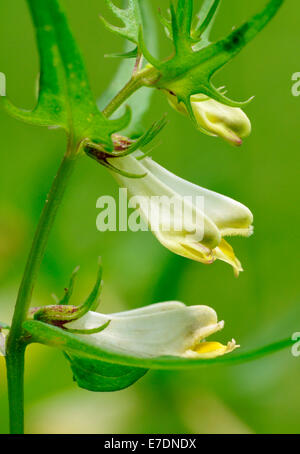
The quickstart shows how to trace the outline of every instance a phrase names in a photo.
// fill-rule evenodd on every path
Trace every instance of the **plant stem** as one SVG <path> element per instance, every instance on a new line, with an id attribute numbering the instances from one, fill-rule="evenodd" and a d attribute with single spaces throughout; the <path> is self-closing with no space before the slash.
<path id="1" fill-rule="evenodd" d="M 19 348 L 12 350 L 9 355 L 6 356 L 6 362 L 8 382 L 9 415 L 10 423 L 10 434 L 24 434 L 24 391 L 23 393 L 24 386 L 24 364 L 25 344 L 19 346 Z"/>
<path id="2" fill-rule="evenodd" d="M 139 89 L 144 86 L 151 86 L 157 79 L 159 72 L 153 67 L 146 67 L 146 68 L 134 74 L 130 80 L 113 99 L 107 106 L 103 111 L 104 115 L 109 118 L 133 93 Z"/>
<path id="3" fill-rule="evenodd" d="M 22 325 L 26 318 L 38 272 L 44 255 L 49 235 L 68 182 L 75 164 L 77 153 L 76 143 L 71 139 L 69 142 L 67 151 L 64 157 L 58 172 L 54 180 L 43 210 L 40 219 L 26 265 L 18 295 L 16 303 L 11 327 L 7 342 L 7 347 L 6 356 L 10 414 L 10 425 L 11 433 L 23 433 L 24 406 L 23 387 L 24 363 L 24 355 L 26 346 L 26 342 L 23 338 L 23 330 Z"/>

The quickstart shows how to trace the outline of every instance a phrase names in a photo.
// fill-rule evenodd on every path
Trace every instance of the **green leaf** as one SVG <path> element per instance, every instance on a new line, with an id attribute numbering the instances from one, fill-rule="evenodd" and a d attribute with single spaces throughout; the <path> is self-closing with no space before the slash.
<path id="1" fill-rule="evenodd" d="M 193 0 L 178 0 L 177 10 L 176 12 L 174 6 L 171 2 L 170 9 L 171 9 L 172 25 L 172 33 L 175 49 L 177 55 L 183 54 L 190 48 L 191 38 L 191 29 L 193 9 Z"/>
<path id="2" fill-rule="evenodd" d="M 156 88 L 164 89 L 175 94 L 180 102 L 185 104 L 189 112 L 193 112 L 189 101 L 192 95 L 202 93 L 224 104 L 234 107 L 241 107 L 244 103 L 233 101 L 221 94 L 210 82 L 212 76 L 222 67 L 239 53 L 268 23 L 274 16 L 285 0 L 270 0 L 263 10 L 234 31 L 226 38 L 215 43 L 209 44 L 208 36 L 219 5 L 219 1 L 207 0 L 204 4 L 200 14 L 199 22 L 193 30 L 191 24 L 192 4 L 190 0 L 185 2 L 178 0 L 177 9 L 171 6 L 172 32 L 175 50 L 175 55 L 163 62 L 158 61 L 149 53 L 141 36 L 141 45 L 144 55 L 161 73 L 161 77 L 155 84 Z"/>
<path id="3" fill-rule="evenodd" d="M 99 360 L 91 359 L 80 356 L 76 356 L 71 354 L 64 354 L 70 363 L 72 371 L 74 375 L 74 379 L 77 383 L 79 387 L 96 392 L 110 392 L 124 389 L 130 386 L 146 374 L 147 369 L 136 368 L 132 367 L 122 366 L 104 362 Z"/>
<path id="4" fill-rule="evenodd" d="M 37 42 L 40 59 L 40 70 L 39 95 L 36 107 L 31 111 L 20 109 L 11 104 L 8 98 L 3 98 L 2 103 L 7 112 L 14 117 L 25 122 L 36 125 L 49 126 L 59 126 L 67 130 L 68 123 L 66 111 L 66 83 L 54 29 L 50 12 L 46 1 L 42 4 L 36 0 L 28 0 L 28 4 L 36 31 Z"/>
<path id="5" fill-rule="evenodd" d="M 203 4 L 199 12 L 196 16 L 192 22 L 192 11 L 191 4 L 187 6 L 189 6 L 189 11 L 187 11 L 189 15 L 189 24 L 190 26 L 188 30 L 186 30 L 185 37 L 189 42 L 195 42 L 194 50 L 199 50 L 209 44 L 209 37 L 221 0 L 204 0 Z M 159 11 L 159 18 L 161 22 L 165 29 L 167 35 L 170 39 L 174 40 L 173 31 L 173 25 L 171 20 L 169 20 L 162 15 L 161 11 Z M 177 21 L 177 16 L 173 14 L 174 19 Z M 181 9 L 182 11 L 182 4 Z"/>
<path id="6" fill-rule="evenodd" d="M 231 33 L 228 37 L 210 46 L 208 52 L 213 54 L 213 58 L 211 60 L 209 77 L 233 58 L 252 40 L 256 37 L 259 32 L 266 26 L 275 15 L 285 0 L 271 0 L 264 9 Z"/>
<path id="7" fill-rule="evenodd" d="M 37 321 L 26 321 L 23 325 L 24 330 L 31 335 L 29 343 L 39 343 L 54 347 L 66 352 L 69 356 L 82 357 L 92 360 L 96 360 L 119 365 L 147 369 L 157 369 L 172 370 L 187 369 L 204 366 L 223 364 L 238 364 L 258 359 L 286 348 L 292 347 L 295 342 L 290 338 L 265 346 L 249 352 L 245 352 L 233 353 L 212 359 L 193 359 L 176 356 L 146 357 L 130 355 L 120 349 L 115 351 L 95 345 L 89 336 L 79 336 L 65 331 L 59 328 Z"/>
<path id="8" fill-rule="evenodd" d="M 49 126 L 57 126 L 63 128 L 69 135 L 73 135 L 78 142 L 87 138 L 102 144 L 108 150 L 113 150 L 113 145 L 111 139 L 111 134 L 118 131 L 126 126 L 130 120 L 130 116 L 127 111 L 123 117 L 110 122 L 98 109 L 91 91 L 84 63 L 71 31 L 66 17 L 58 0 L 27 0 L 35 27 L 40 60 L 40 81 L 38 101 L 35 108 L 31 111 L 27 111 L 17 108 L 6 98 L 1 98 L 2 105 L 10 115 L 18 119 L 34 125 Z"/>
<path id="9" fill-rule="evenodd" d="M 139 4 L 139 0 L 128 0 L 128 7 L 123 9 L 119 8 L 114 4 L 112 0 L 105 0 L 107 5 L 113 13 L 124 25 L 123 27 L 118 27 L 110 24 L 104 17 L 100 17 L 106 28 L 115 34 L 124 38 L 138 45 L 139 45 L 139 30 L 142 25 L 142 17 Z"/>
<path id="10" fill-rule="evenodd" d="M 198 42 L 194 48 L 195 51 L 199 50 L 204 47 L 210 43 L 209 39 L 211 30 L 214 24 L 215 19 L 220 5 L 221 0 L 205 0 L 201 9 L 197 17 L 197 22 L 195 26 L 196 27 L 192 27 L 191 35 L 194 40 Z"/>
<path id="11" fill-rule="evenodd" d="M 148 88 L 143 87 L 131 96 L 127 103 L 133 113 L 133 120 L 130 125 L 123 130 L 122 134 L 131 137 L 136 137 L 141 135 L 144 131 L 142 121 L 145 114 L 148 110 L 152 99 L 153 91 Z M 130 78 L 134 67 L 134 64 L 129 60 L 124 60 L 121 63 L 117 72 L 108 88 L 100 98 L 98 101 L 98 105 L 99 109 L 103 110 L 107 103 L 120 91 Z M 157 52 L 158 48 L 158 44 L 156 24 L 150 0 L 141 0 L 141 6 L 142 16 L 144 20 L 144 32 L 147 39 L 151 40 L 151 51 Z M 124 107 L 121 107 L 113 117 L 124 114 Z M 126 45 L 124 50 L 129 52 L 130 46 Z"/>

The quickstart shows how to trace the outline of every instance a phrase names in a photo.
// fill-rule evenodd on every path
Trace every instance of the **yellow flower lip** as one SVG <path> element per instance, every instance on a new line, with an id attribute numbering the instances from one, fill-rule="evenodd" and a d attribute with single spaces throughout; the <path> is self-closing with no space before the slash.
<path id="1" fill-rule="evenodd" d="M 188 350 L 184 355 L 185 357 L 199 359 L 210 359 L 225 355 L 232 352 L 236 349 L 241 347 L 235 343 L 237 342 L 233 339 L 226 344 L 228 345 L 223 345 L 222 343 L 215 341 L 202 341 L 196 346 L 192 349 Z"/>
<path id="2" fill-rule="evenodd" d="M 210 359 L 230 353 L 239 347 L 233 339 L 225 345 L 221 344 L 220 342 L 214 341 L 207 341 L 206 338 L 217 332 L 222 330 L 224 327 L 224 321 L 220 321 L 220 322 L 213 324 L 207 326 L 198 331 L 195 339 L 193 344 L 186 349 L 182 356 L 185 357 L 199 359 Z"/>

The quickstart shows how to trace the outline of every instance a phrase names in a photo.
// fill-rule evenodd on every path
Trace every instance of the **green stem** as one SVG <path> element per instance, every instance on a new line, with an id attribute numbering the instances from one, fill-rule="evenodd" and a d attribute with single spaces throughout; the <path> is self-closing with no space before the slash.
<path id="1" fill-rule="evenodd" d="M 109 118 L 131 95 L 139 89 L 144 86 L 151 86 L 157 79 L 159 75 L 158 71 L 153 67 L 146 67 L 146 68 L 134 74 L 130 80 L 113 99 L 107 106 L 103 111 L 104 115 Z"/>
<path id="2" fill-rule="evenodd" d="M 77 154 L 77 147 L 73 140 L 70 139 L 67 151 L 57 174 L 54 180 L 43 210 L 40 219 L 29 255 L 19 291 L 15 307 L 11 328 L 7 342 L 6 360 L 7 366 L 7 375 L 9 395 L 10 417 L 10 427 L 12 433 L 23 433 L 23 417 L 24 413 L 23 408 L 24 403 L 23 392 L 24 358 L 26 343 L 23 337 L 23 330 L 22 325 L 26 318 L 38 272 L 44 255 L 50 232 L 52 227 L 75 163 Z"/>
<path id="3" fill-rule="evenodd" d="M 10 414 L 10 434 L 24 434 L 24 395 L 23 391 L 24 387 L 24 365 L 25 343 L 22 347 L 21 344 L 18 349 L 14 349 L 10 354 L 6 356 L 6 362 L 8 382 L 9 416 Z"/>

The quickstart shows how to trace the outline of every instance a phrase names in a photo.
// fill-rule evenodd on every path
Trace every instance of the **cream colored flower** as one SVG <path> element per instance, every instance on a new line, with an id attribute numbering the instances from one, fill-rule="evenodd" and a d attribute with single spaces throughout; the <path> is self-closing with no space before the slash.
<path id="1" fill-rule="evenodd" d="M 225 241 L 223 237 L 236 235 L 249 236 L 253 231 L 253 216 L 249 209 L 240 203 L 230 198 L 193 184 L 178 177 L 165 169 L 148 157 L 140 161 L 132 156 L 114 159 L 114 165 L 124 171 L 137 174 L 147 174 L 141 179 L 128 178 L 116 173 L 112 173 L 121 186 L 127 188 L 132 208 L 138 208 L 141 216 L 157 238 L 163 245 L 176 254 L 207 264 L 213 263 L 217 259 L 227 262 L 234 268 L 236 274 L 243 270 L 230 245 Z"/>
<path id="2" fill-rule="evenodd" d="M 218 357 L 231 352 L 238 347 L 233 339 L 226 346 L 216 342 L 207 342 L 206 338 L 219 331 L 223 328 L 224 322 L 218 322 L 217 315 L 213 309 L 207 306 L 193 306 L 189 307 L 179 302 L 165 302 L 129 311 L 106 315 L 93 312 L 89 312 L 80 319 L 67 325 L 68 328 L 84 330 L 93 329 L 111 320 L 109 326 L 102 332 L 95 334 L 88 334 L 89 341 L 107 351 L 117 354 L 123 354 L 141 358 L 150 358 L 164 356 L 176 356 L 207 359 Z M 78 336 L 84 338 L 87 336 L 82 334 Z"/>
<path id="3" fill-rule="evenodd" d="M 242 144 L 242 139 L 248 137 L 251 132 L 251 124 L 249 119 L 245 113 L 239 108 L 231 107 L 221 103 L 203 94 L 196 95 L 192 95 L 190 99 L 192 108 L 199 130 L 209 135 L 221 137 L 231 144 L 238 146 Z M 182 103 L 178 103 L 176 96 L 169 95 L 168 98 L 171 106 L 181 113 L 187 114 L 186 106 Z"/>

